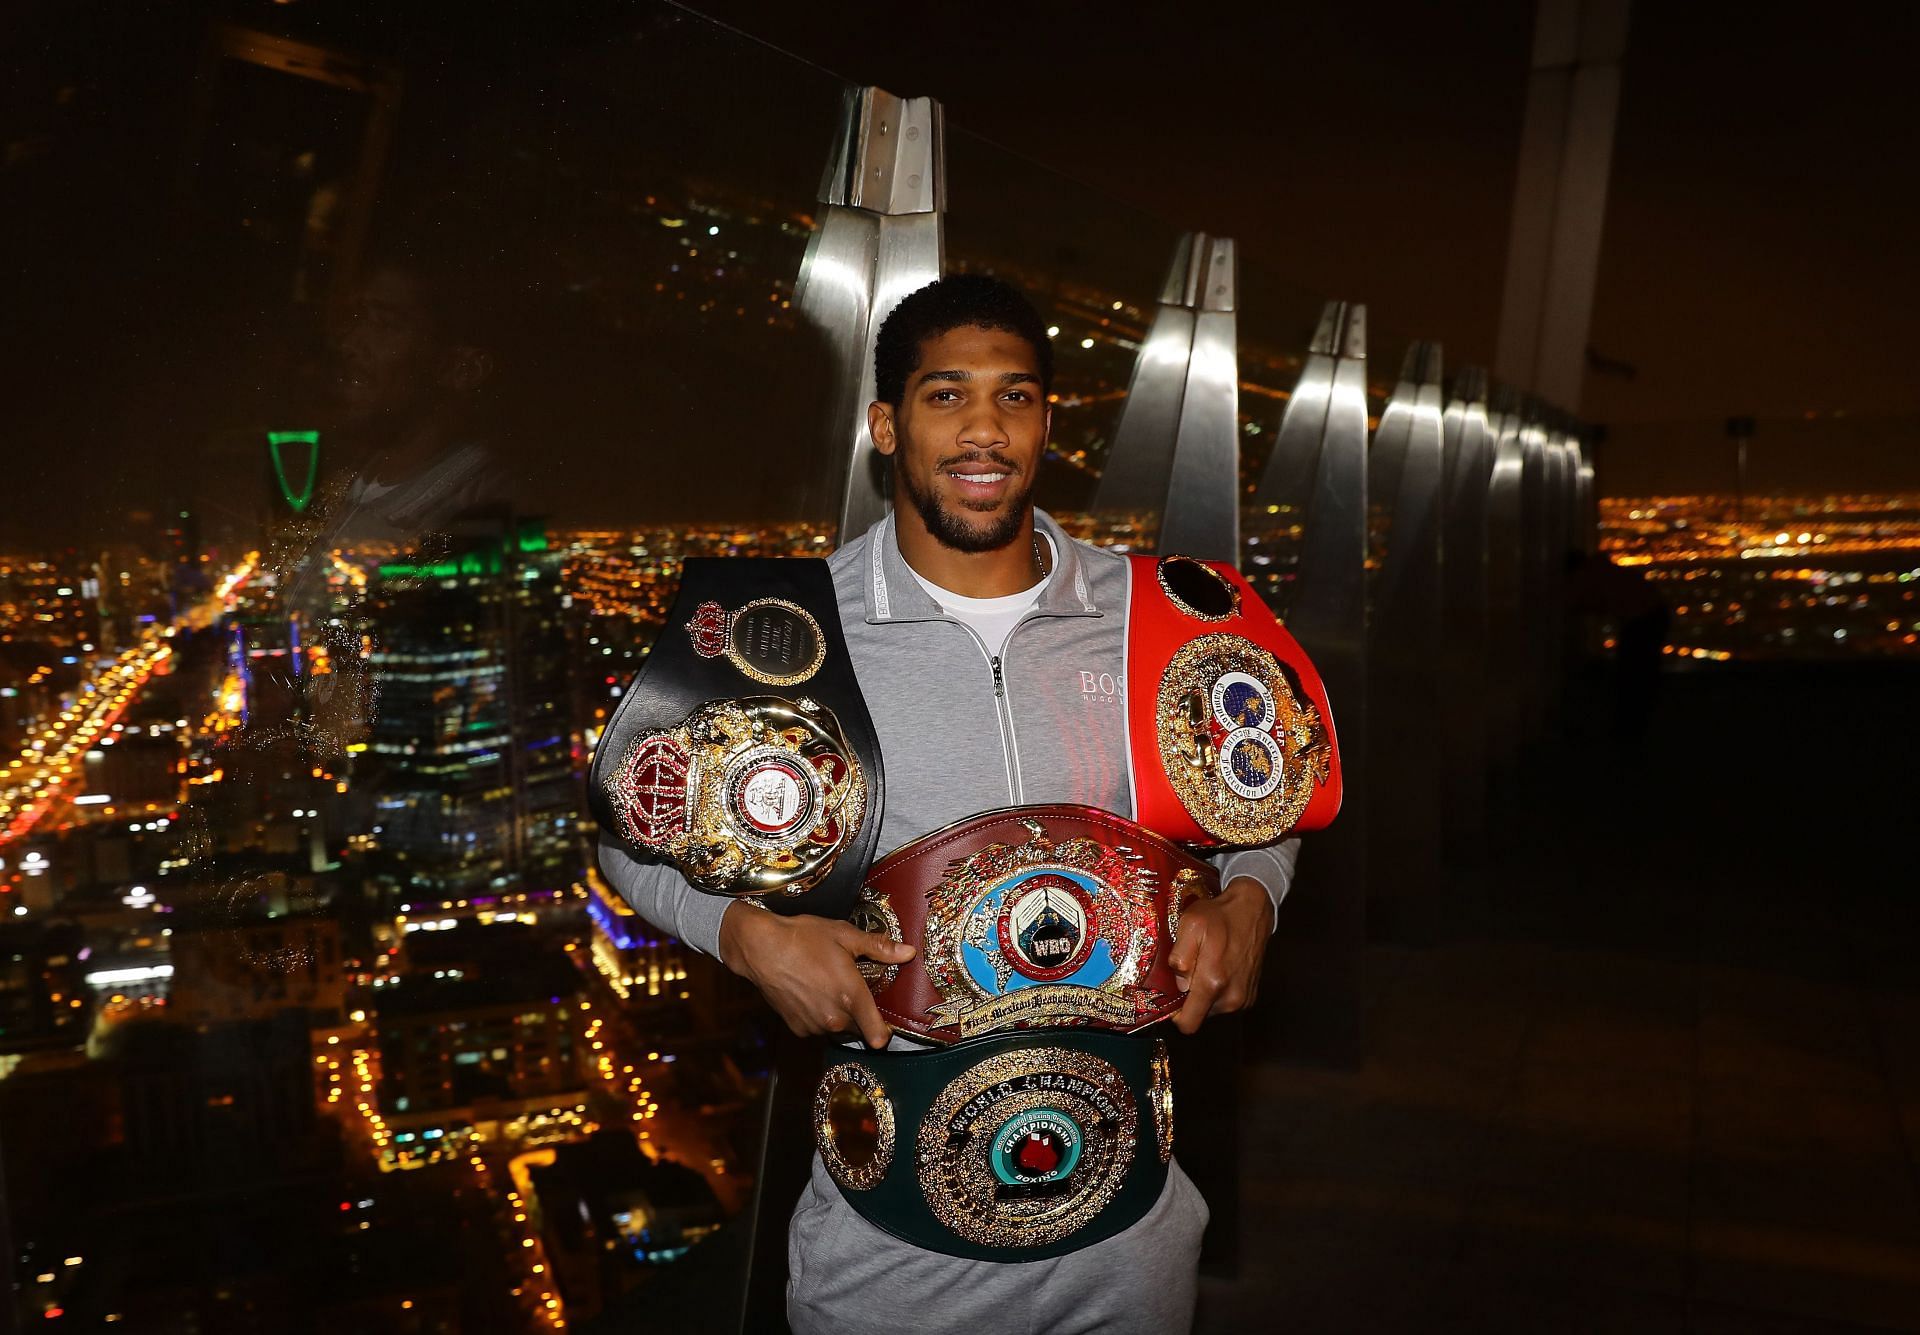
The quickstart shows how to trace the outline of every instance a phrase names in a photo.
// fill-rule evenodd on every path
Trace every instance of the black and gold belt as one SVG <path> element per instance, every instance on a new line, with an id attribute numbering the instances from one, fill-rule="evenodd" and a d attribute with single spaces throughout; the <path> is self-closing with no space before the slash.
<path id="1" fill-rule="evenodd" d="M 1167 1044 L 1157 1038 L 1083 1029 L 1054 1029 L 984 1037 L 938 1049 L 910 1052 L 833 1049 L 813 1103 L 813 1128 L 821 1159 L 847 1199 L 870 1223 L 915 1246 L 960 1257 L 1003 1262 L 1039 1260 L 1070 1253 L 1116 1235 L 1143 1217 L 1162 1193 L 1172 1149 L 1173 1112 Z"/>

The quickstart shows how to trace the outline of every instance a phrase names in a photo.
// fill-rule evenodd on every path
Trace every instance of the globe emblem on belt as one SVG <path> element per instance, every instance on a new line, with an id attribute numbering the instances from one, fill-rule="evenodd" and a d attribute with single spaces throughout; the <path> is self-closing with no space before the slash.
<path id="1" fill-rule="evenodd" d="M 1214 716 L 1223 728 L 1232 729 L 1245 727 L 1267 729 L 1272 727 L 1275 717 L 1275 708 L 1270 689 L 1266 685 L 1247 673 L 1235 671 L 1223 674 L 1214 683 L 1209 693 Z"/>
<path id="2" fill-rule="evenodd" d="M 1041 1107 L 1021 1112 L 1005 1122 L 994 1136 L 989 1163 L 1000 1187 L 998 1196 L 1044 1194 L 1044 1188 L 1057 1184 L 1064 1185 L 1078 1165 L 1083 1141 L 1082 1131 L 1073 1118 L 1053 1108 Z"/>
<path id="3" fill-rule="evenodd" d="M 1261 728 L 1243 727 L 1228 733 L 1220 748 L 1219 768 L 1221 776 L 1229 788 L 1241 797 L 1251 800 L 1265 799 L 1279 789 L 1284 777 L 1284 757 L 1281 747 L 1271 734 Z"/>

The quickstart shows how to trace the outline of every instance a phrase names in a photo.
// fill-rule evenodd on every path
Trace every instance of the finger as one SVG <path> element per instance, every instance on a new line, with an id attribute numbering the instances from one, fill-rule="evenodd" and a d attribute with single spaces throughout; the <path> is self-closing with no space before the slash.
<path id="1" fill-rule="evenodd" d="M 1181 925 L 1183 929 L 1168 956 L 1169 967 L 1178 975 L 1184 977 L 1190 974 L 1205 934 L 1204 919 L 1183 918 Z"/>
<path id="2" fill-rule="evenodd" d="M 880 1015 L 872 996 L 863 986 L 858 991 L 843 999 L 852 1011 L 851 1019 L 870 1048 L 880 1049 L 886 1047 L 893 1031 Z"/>
<path id="3" fill-rule="evenodd" d="M 1189 984 L 1186 999 L 1175 1018 L 1176 1027 L 1183 1033 L 1193 1034 L 1212 1010 L 1213 1004 L 1221 990 L 1222 980 L 1215 969 L 1198 969 L 1189 975 Z"/>
<path id="4" fill-rule="evenodd" d="M 847 925 L 840 938 L 843 945 L 854 956 L 886 963 L 902 963 L 914 957 L 914 948 L 901 942 L 897 942 L 879 933 L 865 932 Z"/>
<path id="5" fill-rule="evenodd" d="M 1182 1034 L 1193 1035 L 1208 1015 L 1207 1007 L 1196 1004 L 1190 993 L 1188 999 L 1174 1017 L 1175 1026 Z"/>

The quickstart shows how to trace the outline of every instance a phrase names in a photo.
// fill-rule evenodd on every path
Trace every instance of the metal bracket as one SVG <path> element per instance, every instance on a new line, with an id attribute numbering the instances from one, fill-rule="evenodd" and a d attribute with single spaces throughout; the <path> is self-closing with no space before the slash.
<path id="1" fill-rule="evenodd" d="M 1487 374 L 1474 367 L 1457 373 L 1443 419 L 1442 566 L 1444 617 L 1440 660 L 1441 688 L 1449 705 L 1444 712 L 1443 804 L 1448 845 L 1456 851 L 1478 857 L 1485 844 L 1489 693 L 1488 642 L 1488 500 L 1493 468 L 1494 442 L 1487 404 Z"/>
<path id="2" fill-rule="evenodd" d="M 1488 737 L 1490 755 L 1497 769 L 1510 770 L 1518 758 L 1523 713 L 1522 699 L 1528 650 L 1523 494 L 1524 455 L 1518 398 L 1512 390 L 1500 387 L 1491 394 L 1489 416 L 1493 447 L 1487 497 L 1488 564 L 1487 569 L 1488 631 L 1486 642 L 1489 692 Z"/>
<path id="3" fill-rule="evenodd" d="M 1257 523 L 1268 533 L 1274 564 L 1255 570 L 1256 585 L 1278 613 L 1310 626 L 1364 657 L 1367 494 L 1366 307 L 1333 301 L 1324 308 L 1295 388 L 1283 412 L 1275 445 L 1254 498 Z M 1297 545 L 1282 536 L 1295 529 L 1302 530 Z"/>
<path id="4" fill-rule="evenodd" d="M 878 88 L 848 89 L 819 195 L 826 212 L 807 246 L 795 292 L 794 306 L 827 340 L 835 370 L 829 436 L 845 462 L 839 471 L 838 537 L 844 543 L 885 515 L 889 501 L 882 467 L 867 426 L 867 406 L 876 397 L 871 350 L 880 325 L 901 298 L 939 277 L 943 266 L 944 171 L 943 112 L 931 98 L 901 98 Z"/>
<path id="5" fill-rule="evenodd" d="M 1348 757 L 1367 756 L 1367 477 L 1366 308 L 1338 302 L 1326 305 L 1292 396 L 1287 402 L 1248 524 L 1249 537 L 1259 534 L 1252 580 L 1313 658 L 1332 701 L 1340 744 Z M 1334 827 L 1315 837 L 1312 865 L 1292 892 L 1314 906 L 1283 946 L 1283 1013 L 1314 1016 L 1289 1037 L 1296 1046 L 1304 1041 L 1323 1060 L 1356 1060 L 1360 1041 L 1360 965 L 1365 945 L 1370 856 L 1368 764 L 1347 767 L 1343 809 Z"/>
<path id="6" fill-rule="evenodd" d="M 1372 776 L 1368 795 L 1376 856 L 1375 907 L 1387 909 L 1396 934 L 1424 939 L 1438 927 L 1441 882 L 1441 734 L 1446 711 L 1435 670 L 1442 637 L 1442 535 L 1440 521 L 1443 434 L 1440 344 L 1417 341 L 1408 346 L 1395 390 L 1381 414 L 1368 454 L 1368 488 L 1379 555 L 1372 582 L 1367 729 Z"/>
<path id="7" fill-rule="evenodd" d="M 1233 239 L 1188 232 L 1177 244 L 1160 296 L 1159 306 L 1136 360 L 1125 404 L 1093 507 L 1095 511 L 1159 517 L 1159 550 L 1237 562 L 1239 521 L 1237 357 L 1237 260 Z"/>

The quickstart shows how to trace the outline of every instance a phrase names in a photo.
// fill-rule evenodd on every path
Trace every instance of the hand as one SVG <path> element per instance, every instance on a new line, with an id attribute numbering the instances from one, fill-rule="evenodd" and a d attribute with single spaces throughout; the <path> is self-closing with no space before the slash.
<path id="1" fill-rule="evenodd" d="M 1228 1013 L 1250 1007 L 1255 1000 L 1267 941 L 1272 929 L 1274 907 L 1262 884 L 1248 877 L 1237 877 L 1215 898 L 1199 898 L 1189 901 L 1180 916 L 1178 938 L 1168 961 L 1188 997 L 1173 1021 L 1181 1032 L 1192 1035 L 1209 1015 Z"/>
<path id="2" fill-rule="evenodd" d="M 728 906 L 722 917 L 719 942 L 721 962 L 754 984 L 796 1035 L 834 1035 L 856 1029 L 871 1048 L 885 1048 L 892 1032 L 877 1010 L 874 998 L 854 962 L 858 957 L 895 965 L 912 959 L 915 949 L 876 933 L 865 933 L 845 922 L 809 915 L 782 916 L 742 904 Z"/>

